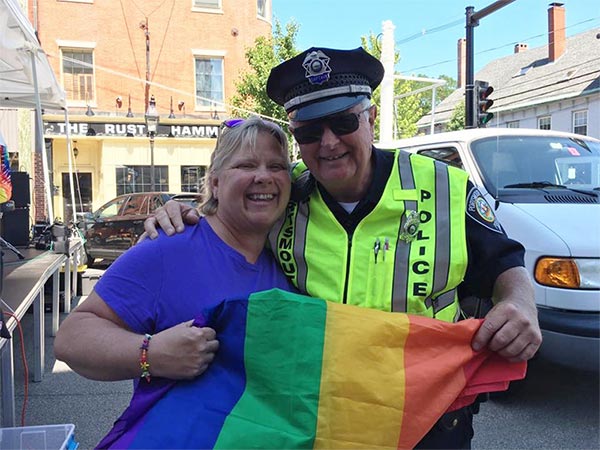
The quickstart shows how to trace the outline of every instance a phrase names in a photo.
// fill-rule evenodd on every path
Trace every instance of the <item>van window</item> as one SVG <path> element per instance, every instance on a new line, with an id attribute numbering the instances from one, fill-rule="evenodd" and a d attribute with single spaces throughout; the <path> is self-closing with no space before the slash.
<path id="1" fill-rule="evenodd" d="M 438 148 L 434 148 L 422 150 L 417 151 L 419 154 L 430 157 L 434 159 L 439 160 L 453 166 L 458 167 L 462 169 L 463 165 L 458 151 L 455 147 L 439 147 Z"/>
<path id="2" fill-rule="evenodd" d="M 495 197 L 500 189 L 522 187 L 529 183 L 543 183 L 562 184 L 584 189 L 592 189 L 600 187 L 600 144 L 590 141 L 562 137 L 542 136 L 500 136 L 476 140 L 471 143 L 470 150 L 479 168 L 485 187 Z"/>

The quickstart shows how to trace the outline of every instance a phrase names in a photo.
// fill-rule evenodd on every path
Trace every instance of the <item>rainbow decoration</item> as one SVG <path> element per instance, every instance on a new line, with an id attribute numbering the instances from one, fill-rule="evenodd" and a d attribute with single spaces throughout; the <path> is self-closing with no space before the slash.
<path id="1" fill-rule="evenodd" d="M 6 202 L 10 200 L 12 196 L 12 187 L 10 165 L 7 148 L 0 135 L 0 203 Z"/>
<path id="2" fill-rule="evenodd" d="M 510 363 L 488 351 L 474 353 L 469 344 L 482 321 L 472 319 L 453 324 L 406 314 L 390 313 L 334 303 L 276 290 L 252 294 L 248 299 L 226 300 L 198 321 L 215 328 L 221 346 L 209 370 L 193 381 L 176 382 L 154 378 L 150 384 L 140 380 L 129 407 L 98 447 L 136 448 L 413 448 L 443 413 L 471 403 L 478 393 L 507 389 L 508 381 L 525 377 L 526 363 Z"/>

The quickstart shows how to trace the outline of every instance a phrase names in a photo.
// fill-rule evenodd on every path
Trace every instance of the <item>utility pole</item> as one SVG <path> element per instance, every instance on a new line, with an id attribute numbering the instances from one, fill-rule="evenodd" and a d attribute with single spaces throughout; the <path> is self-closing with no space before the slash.
<path id="1" fill-rule="evenodd" d="M 473 128 L 477 127 L 475 116 L 476 112 L 473 107 L 474 103 L 474 27 L 478 26 L 481 19 L 516 0 L 498 0 L 481 10 L 476 12 L 473 6 L 466 7 L 466 63 L 465 86 L 465 128 Z"/>
<path id="2" fill-rule="evenodd" d="M 144 22 L 140 23 L 140 28 L 144 31 L 145 35 L 146 49 L 146 65 L 145 88 L 145 102 L 144 111 L 148 110 L 149 104 L 150 77 L 150 35 L 149 31 L 148 18 L 146 17 Z"/>
<path id="3" fill-rule="evenodd" d="M 395 27 L 390 20 L 382 22 L 383 34 L 382 32 L 381 58 L 381 62 L 384 67 L 384 75 L 380 87 L 380 104 L 381 108 L 380 113 L 379 137 L 380 143 L 390 144 L 393 140 L 394 106 L 394 78 L 395 74 L 394 63 L 394 31 Z"/>

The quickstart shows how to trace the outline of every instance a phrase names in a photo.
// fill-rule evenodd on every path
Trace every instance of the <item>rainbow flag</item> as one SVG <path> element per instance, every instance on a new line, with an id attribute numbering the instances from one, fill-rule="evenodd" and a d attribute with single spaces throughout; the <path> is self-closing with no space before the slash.
<path id="1" fill-rule="evenodd" d="M 0 203 L 6 202 L 10 200 L 12 196 L 12 188 L 11 177 L 10 164 L 8 156 L 8 151 L 6 145 L 0 135 Z"/>
<path id="2" fill-rule="evenodd" d="M 508 381 L 525 377 L 526 363 L 510 363 L 488 351 L 473 352 L 469 343 L 482 321 L 472 319 L 453 324 L 406 314 L 390 313 L 334 303 L 277 290 L 271 290 L 251 295 L 248 299 L 226 300 L 197 320 L 198 325 L 209 325 L 217 331 L 220 348 L 210 368 L 196 380 L 176 382 L 154 378 L 150 384 L 140 380 L 129 407 L 98 447 L 134 448 L 413 448 L 444 412 L 470 404 L 478 393 L 507 389 Z"/>

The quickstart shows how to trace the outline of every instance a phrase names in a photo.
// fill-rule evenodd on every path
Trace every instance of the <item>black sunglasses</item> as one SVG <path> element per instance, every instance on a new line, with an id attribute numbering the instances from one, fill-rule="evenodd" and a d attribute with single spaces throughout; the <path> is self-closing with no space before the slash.
<path id="1" fill-rule="evenodd" d="M 308 144 L 316 142 L 320 140 L 324 132 L 324 124 L 327 124 L 331 131 L 338 136 L 345 135 L 355 132 L 359 128 L 360 122 L 360 115 L 371 108 L 372 104 L 358 112 L 336 115 L 316 120 L 306 125 L 290 129 L 298 144 Z"/>

